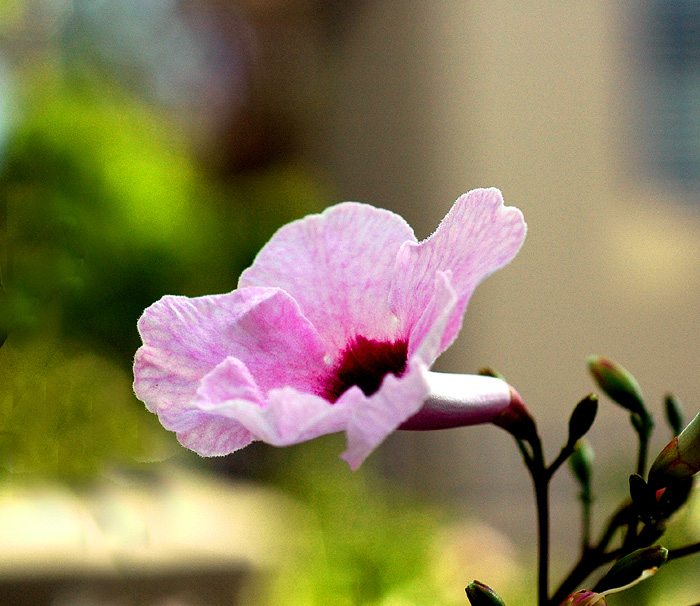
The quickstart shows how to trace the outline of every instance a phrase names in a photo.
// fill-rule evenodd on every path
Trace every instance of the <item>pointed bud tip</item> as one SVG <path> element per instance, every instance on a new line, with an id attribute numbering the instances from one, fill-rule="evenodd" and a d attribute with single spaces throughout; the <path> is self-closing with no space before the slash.
<path id="1" fill-rule="evenodd" d="M 488 586 L 478 581 L 473 581 L 465 589 L 467 596 L 472 606 L 505 606 L 504 602 L 496 592 Z"/>

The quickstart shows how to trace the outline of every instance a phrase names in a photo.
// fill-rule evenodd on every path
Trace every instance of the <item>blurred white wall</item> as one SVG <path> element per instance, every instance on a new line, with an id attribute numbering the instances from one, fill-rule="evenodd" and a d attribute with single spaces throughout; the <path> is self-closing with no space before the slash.
<path id="1" fill-rule="evenodd" d="M 700 313 L 700 195 L 651 178 L 637 161 L 639 141 L 633 132 L 638 84 L 632 57 L 635 14 L 625 3 L 608 1 L 518 3 L 493 0 L 422 2 L 392 0 L 365 2 L 340 50 L 340 105 L 335 119 L 334 164 L 344 198 L 358 199 L 400 211 L 423 237 L 431 231 L 459 193 L 478 186 L 501 187 L 507 203 L 521 207 L 529 224 L 529 236 L 517 260 L 480 286 L 470 305 L 460 340 L 438 363 L 438 369 L 469 372 L 487 364 L 500 370 L 524 397 L 539 422 L 552 458 L 563 441 L 570 408 L 594 388 L 584 362 L 589 353 L 605 354 L 625 365 L 637 376 L 657 417 L 656 449 L 670 439 L 660 412 L 663 395 L 671 389 L 683 400 L 689 417 L 700 409 L 698 365 Z M 392 438 L 385 448 L 386 467 L 441 496 L 455 498 L 468 510 L 491 516 L 505 496 L 521 490 L 524 498 L 501 524 L 513 530 L 520 521 L 534 521 L 528 488 L 515 447 L 500 431 L 487 426 L 428 435 L 402 434 Z M 621 489 L 632 467 L 634 437 L 624 414 L 603 397 L 600 417 L 591 435 L 601 467 L 617 470 Z M 558 523 L 576 533 L 574 497 L 565 497 Z M 562 478 L 554 487 L 574 491 L 569 481 Z"/>

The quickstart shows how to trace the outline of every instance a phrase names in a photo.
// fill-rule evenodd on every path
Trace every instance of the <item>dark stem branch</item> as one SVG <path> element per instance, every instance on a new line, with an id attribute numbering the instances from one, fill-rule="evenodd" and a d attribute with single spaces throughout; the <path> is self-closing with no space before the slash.
<path id="1" fill-rule="evenodd" d="M 538 549 L 539 561 L 538 588 L 538 602 L 540 606 L 547 606 L 549 598 L 549 539 L 550 529 L 549 506 L 549 478 L 541 478 L 535 485 L 538 526 Z"/>
<path id="2" fill-rule="evenodd" d="M 586 578 L 601 566 L 616 559 L 621 553 L 621 549 L 615 549 L 611 551 L 606 551 L 616 532 L 629 523 L 630 516 L 634 515 L 630 503 L 621 507 L 610 519 L 597 544 L 589 549 L 585 549 L 579 561 L 561 583 L 548 603 L 549 606 L 557 606 L 571 593 L 577 589 L 580 584 L 584 582 Z"/>
<path id="3" fill-rule="evenodd" d="M 670 550 L 669 549 L 668 556 L 668 561 L 695 554 L 700 552 L 700 541 L 686 546 Z"/>
<path id="4" fill-rule="evenodd" d="M 549 598 L 549 535 L 550 531 L 549 516 L 549 481 L 551 477 L 545 465 L 541 439 L 537 436 L 528 442 L 531 451 L 522 440 L 516 440 L 532 479 L 536 502 L 538 530 L 538 606 L 547 606 Z"/>

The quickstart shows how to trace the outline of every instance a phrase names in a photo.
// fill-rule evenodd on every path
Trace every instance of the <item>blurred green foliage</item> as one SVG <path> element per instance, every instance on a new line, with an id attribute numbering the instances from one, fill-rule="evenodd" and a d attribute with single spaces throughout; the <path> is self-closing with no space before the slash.
<path id="1" fill-rule="evenodd" d="M 159 428 L 131 391 L 131 362 L 140 342 L 135 323 L 144 309 L 165 294 L 202 295 L 235 289 L 237 277 L 273 231 L 287 221 L 322 207 L 323 188 L 304 168 L 290 164 L 271 166 L 254 174 L 215 179 L 198 163 L 181 132 L 166 117 L 124 92 L 96 78 L 65 78 L 47 72 L 28 80 L 17 121 L 0 163 L 0 344 L 7 338 L 0 357 L 2 415 L 0 419 L 0 463 L 7 471 L 75 477 L 97 473 L 106 462 L 148 455 L 157 434 L 175 444 L 172 435 Z"/>
<path id="2" fill-rule="evenodd" d="M 127 463 L 136 458 L 152 456 L 157 448 L 155 428 L 156 421 L 134 406 L 130 378 L 125 371 L 107 358 L 88 351 L 69 348 L 44 334 L 37 338 L 18 338 L 13 333 L 0 351 L 0 468 L 5 473 L 49 476 L 67 480 L 85 479 L 103 470 L 106 462 Z"/>
<path id="3" fill-rule="evenodd" d="M 206 275 L 221 276 L 224 262 L 213 253 L 221 236 L 216 232 L 211 202 L 213 194 L 185 151 L 168 142 L 166 127 L 136 103 L 114 91 L 75 90 L 56 83 L 33 96 L 22 122 L 11 140 L 0 179 L 0 187 L 7 206 L 7 289 L 2 317 L 3 329 L 38 329 L 43 322 L 58 322 L 63 336 L 90 340 L 101 348 L 109 347 L 125 356 L 138 345 L 133 323 L 145 306 L 173 287 L 188 295 L 212 284 Z"/>
<path id="4" fill-rule="evenodd" d="M 289 457 L 278 468 L 278 483 L 288 492 L 303 502 L 311 512 L 310 522 L 301 532 L 301 553 L 286 563 L 261 602 L 273 606 L 372 606 L 376 605 L 447 606 L 464 604 L 463 586 L 446 582 L 437 560 L 437 542 L 441 526 L 446 520 L 445 514 L 410 495 L 405 490 L 380 480 L 367 464 L 358 472 L 351 473 L 337 455 L 343 448 L 343 436 L 332 435 L 289 449 Z"/>

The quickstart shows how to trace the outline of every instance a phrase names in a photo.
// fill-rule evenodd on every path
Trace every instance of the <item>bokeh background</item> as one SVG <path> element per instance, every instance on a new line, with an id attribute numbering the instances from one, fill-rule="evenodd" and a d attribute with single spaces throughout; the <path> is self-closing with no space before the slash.
<path id="1" fill-rule="evenodd" d="M 600 353 L 618 360 L 636 375 L 657 418 L 654 453 L 671 438 L 662 418 L 662 397 L 671 390 L 684 402 L 688 418 L 700 409 L 697 395 L 700 313 L 700 5 L 687 0 L 548 2 L 361 0 L 8 0 L 0 4 L 0 518 L 0 598 L 3 604 L 197 605 L 201 604 L 400 605 L 465 604 L 463 589 L 474 577 L 495 587 L 509 604 L 533 603 L 535 518 L 530 488 L 514 443 L 493 426 L 392 436 L 356 474 L 337 460 L 343 441 L 335 436 L 280 451 L 260 444 L 221 459 L 203 460 L 184 451 L 131 394 L 131 362 L 139 341 L 135 323 L 143 309 L 165 294 L 200 295 L 228 291 L 276 227 L 341 200 L 364 201 L 399 212 L 425 238 L 461 193 L 475 187 L 496 186 L 528 219 L 529 237 L 516 261 L 481 284 L 470 304 L 460 340 L 436 364 L 439 371 L 472 372 L 485 365 L 498 369 L 520 391 L 540 425 L 551 458 L 565 439 L 569 410 L 595 387 L 586 372 L 585 357 Z M 590 438 L 596 457 L 594 529 L 621 497 L 634 464 L 634 436 L 625 413 L 605 399 Z M 642 588 L 609 602 L 675 606 L 700 601 L 699 556 L 666 567 Z M 579 554 L 576 485 L 563 471 L 554 483 L 554 578 L 560 577 Z M 700 538 L 699 505 L 678 519 L 669 543 Z"/>

